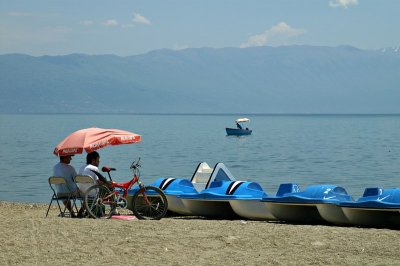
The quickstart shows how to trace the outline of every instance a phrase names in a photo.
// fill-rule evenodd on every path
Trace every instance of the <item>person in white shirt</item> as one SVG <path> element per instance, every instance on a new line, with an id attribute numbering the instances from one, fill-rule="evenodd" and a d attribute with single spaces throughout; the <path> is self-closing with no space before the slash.
<path id="1" fill-rule="evenodd" d="M 56 164 L 53 168 L 53 176 L 64 177 L 67 183 L 67 185 L 62 184 L 56 185 L 56 188 L 58 196 L 70 194 L 77 196 L 78 192 L 77 187 L 74 181 L 74 177 L 76 176 L 76 171 L 74 167 L 70 165 L 71 160 L 73 155 L 69 155 L 67 156 L 60 156 L 60 162 Z M 75 218 L 76 216 L 72 209 L 71 200 L 64 200 L 63 202 L 66 207 L 71 213 L 71 217 Z"/>
<path id="2" fill-rule="evenodd" d="M 79 171 L 79 175 L 91 176 L 94 182 L 93 184 L 81 184 L 79 188 L 83 194 L 90 186 L 91 186 L 95 184 L 103 184 L 108 185 L 108 182 L 105 177 L 102 176 L 98 168 L 100 160 L 100 154 L 95 151 L 88 154 L 87 154 L 86 158 L 86 162 L 87 164 L 81 167 Z"/>
<path id="3" fill-rule="evenodd" d="M 98 178 L 97 175 L 92 171 L 99 172 L 98 165 L 99 167 L 100 158 L 99 154 L 96 152 L 92 152 L 86 155 L 86 165 L 84 165 L 80 168 L 79 173 L 79 175 L 91 176 L 95 182 L 96 180 L 97 182 Z"/>
<path id="4" fill-rule="evenodd" d="M 93 180 L 93 184 L 81 184 L 80 183 L 79 188 L 82 193 L 85 193 L 88 188 L 93 185 L 96 184 L 99 179 L 95 172 L 99 172 L 98 166 L 99 166 L 100 159 L 100 155 L 97 152 L 93 151 L 95 152 L 88 153 L 86 157 L 86 164 L 81 167 L 79 171 L 79 175 L 90 176 Z"/>
<path id="5" fill-rule="evenodd" d="M 100 154 L 95 151 L 88 154 L 87 153 L 86 162 L 87 164 L 81 167 L 79 171 L 79 175 L 90 176 L 93 180 L 93 184 L 78 184 L 79 188 L 82 194 L 86 193 L 87 189 L 96 184 L 100 184 L 104 185 L 109 186 L 111 183 L 107 181 L 107 179 L 101 175 L 98 168 L 100 161 Z M 118 214 L 117 210 L 114 214 Z M 91 192 L 95 193 L 95 190 Z"/>

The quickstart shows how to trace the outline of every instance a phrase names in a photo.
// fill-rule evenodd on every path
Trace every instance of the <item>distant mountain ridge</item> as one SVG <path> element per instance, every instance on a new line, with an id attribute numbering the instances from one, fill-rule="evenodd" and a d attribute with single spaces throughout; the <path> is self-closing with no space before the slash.
<path id="1" fill-rule="evenodd" d="M 121 57 L 113 55 L 96 55 L 74 54 L 62 56 L 44 56 L 36 57 L 20 54 L 12 54 L 0 55 L 0 113 L 400 113 L 400 53 L 398 48 L 372 51 L 348 46 L 331 47 L 309 46 L 282 46 L 276 47 L 233 48 L 194 48 L 176 51 L 170 50 L 158 50 L 135 56 Z"/>

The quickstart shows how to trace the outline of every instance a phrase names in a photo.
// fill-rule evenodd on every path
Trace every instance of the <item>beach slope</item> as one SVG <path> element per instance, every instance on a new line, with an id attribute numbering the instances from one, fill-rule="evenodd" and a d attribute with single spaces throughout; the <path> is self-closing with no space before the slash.
<path id="1" fill-rule="evenodd" d="M 136 220 L 132 221 L 59 218 L 55 209 L 50 210 L 49 217 L 44 218 L 47 205 L 3 202 L 0 201 L 0 234 L 1 242 L 0 265 L 63 265 L 67 264 L 88 265 L 116 264 L 143 265 L 342 265 L 400 265 L 400 255 L 398 251 L 400 235 L 400 230 L 312 225 L 295 225 L 242 220 L 209 220 L 196 217 L 171 217 L 156 221 L 148 221 Z"/>

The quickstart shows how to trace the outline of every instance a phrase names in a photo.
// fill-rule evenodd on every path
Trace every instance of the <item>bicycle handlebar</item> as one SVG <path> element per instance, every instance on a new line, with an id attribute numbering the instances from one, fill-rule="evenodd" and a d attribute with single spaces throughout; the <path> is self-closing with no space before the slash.
<path id="1" fill-rule="evenodd" d="M 135 160 L 133 161 L 130 167 L 130 169 L 134 169 L 134 170 L 142 166 L 139 164 L 140 160 L 140 156 L 137 161 L 136 163 Z"/>

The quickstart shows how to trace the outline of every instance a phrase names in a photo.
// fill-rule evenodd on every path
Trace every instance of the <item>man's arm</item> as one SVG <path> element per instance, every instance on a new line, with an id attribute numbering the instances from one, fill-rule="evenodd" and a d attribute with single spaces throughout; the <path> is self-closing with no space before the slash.
<path id="1" fill-rule="evenodd" d="M 90 169 L 90 171 L 92 171 L 99 179 L 101 181 L 105 183 L 106 183 L 110 182 L 102 175 L 98 172 L 94 170 Z"/>

